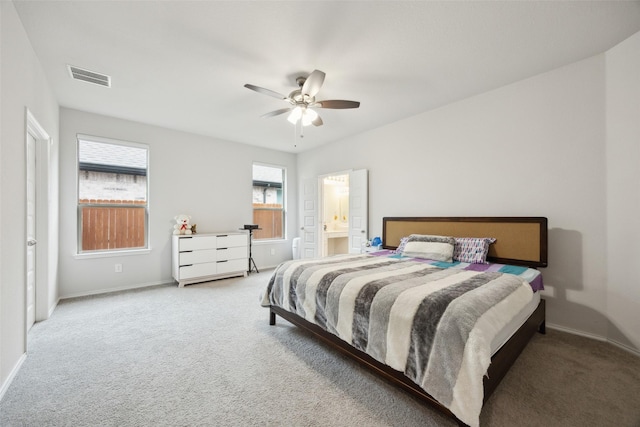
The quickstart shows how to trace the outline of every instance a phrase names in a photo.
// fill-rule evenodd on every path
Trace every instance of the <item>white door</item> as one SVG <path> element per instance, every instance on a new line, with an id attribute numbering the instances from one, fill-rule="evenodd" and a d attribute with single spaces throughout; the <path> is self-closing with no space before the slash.
<path id="1" fill-rule="evenodd" d="M 317 256 L 318 252 L 318 211 L 317 207 L 318 199 L 318 178 L 308 179 L 303 182 L 302 212 L 301 231 L 302 249 L 301 258 L 313 258 Z"/>
<path id="2" fill-rule="evenodd" d="M 366 169 L 351 171 L 349 174 L 349 253 L 354 254 L 361 253 L 364 244 L 368 238 L 368 173 Z"/>
<path id="3" fill-rule="evenodd" d="M 36 138 L 28 132 L 27 137 L 27 159 L 26 196 L 27 202 L 26 225 L 27 234 L 26 239 L 26 311 L 27 331 L 31 328 L 35 321 L 35 294 L 36 272 L 36 251 L 35 247 L 36 227 Z"/>

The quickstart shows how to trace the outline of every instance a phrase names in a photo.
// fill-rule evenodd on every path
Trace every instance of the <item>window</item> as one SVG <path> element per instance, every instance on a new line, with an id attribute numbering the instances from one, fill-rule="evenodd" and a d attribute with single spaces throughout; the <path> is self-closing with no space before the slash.
<path id="1" fill-rule="evenodd" d="M 133 249 L 144 249 L 148 247 L 148 147 L 144 145 L 93 137 L 78 135 L 78 253 L 86 253 Z"/>
<path id="2" fill-rule="evenodd" d="M 280 239 L 284 239 L 285 221 L 285 169 L 281 167 L 253 164 L 253 223 L 259 225 L 260 230 L 255 230 L 253 235 L 255 240 Z"/>

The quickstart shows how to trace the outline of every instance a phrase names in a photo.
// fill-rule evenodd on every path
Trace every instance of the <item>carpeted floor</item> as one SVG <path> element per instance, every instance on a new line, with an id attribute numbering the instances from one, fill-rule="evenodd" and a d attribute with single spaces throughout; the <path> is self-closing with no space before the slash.
<path id="1" fill-rule="evenodd" d="M 267 271 L 244 278 L 230 279 L 178 288 L 171 285 L 62 301 L 49 320 L 35 325 L 29 335 L 28 357 L 0 404 L 0 426 L 455 426 L 456 424 L 280 318 L 275 326 L 268 326 L 268 310 L 259 306 L 258 298 L 271 273 Z M 486 404 L 481 415 L 481 426 L 640 426 L 640 359 L 608 344 L 551 330 L 545 335 L 536 335 Z"/>

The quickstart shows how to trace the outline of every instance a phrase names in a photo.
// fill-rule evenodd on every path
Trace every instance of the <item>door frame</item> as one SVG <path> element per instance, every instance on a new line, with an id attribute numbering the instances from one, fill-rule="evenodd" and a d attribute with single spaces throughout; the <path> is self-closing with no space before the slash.
<path id="1" fill-rule="evenodd" d="M 31 134 L 35 139 L 35 155 L 36 159 L 35 182 L 36 189 L 35 201 L 36 205 L 35 210 L 36 219 L 35 230 L 35 237 L 37 241 L 35 253 L 35 321 L 45 320 L 50 316 L 48 303 L 49 289 L 48 283 L 49 271 L 48 261 L 50 240 L 49 219 L 50 215 L 49 208 L 50 167 L 51 161 L 50 148 L 52 140 L 48 133 L 27 107 L 25 114 L 25 158 L 27 147 L 28 135 Z M 25 326 L 27 321 L 26 316 L 26 306 L 27 302 L 26 295 L 27 290 L 25 273 L 24 291 L 25 295 Z M 25 229 L 24 254 L 26 259 L 26 231 Z M 27 172 L 25 164 L 25 186 Z M 25 200 L 25 213 L 26 211 L 26 198 Z M 25 335 L 29 332 L 25 329 Z"/>

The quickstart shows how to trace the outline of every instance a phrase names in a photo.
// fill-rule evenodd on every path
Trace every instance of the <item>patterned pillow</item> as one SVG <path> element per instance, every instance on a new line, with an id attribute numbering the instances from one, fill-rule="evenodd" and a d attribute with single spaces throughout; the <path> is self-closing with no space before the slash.
<path id="1" fill-rule="evenodd" d="M 464 262 L 479 264 L 487 264 L 486 258 L 489 250 L 490 245 L 497 240 L 494 238 L 455 238 L 455 243 L 453 256 L 453 260 Z"/>
<path id="2" fill-rule="evenodd" d="M 409 237 L 402 237 L 400 240 L 399 246 L 393 251 L 392 252 L 396 254 L 401 254 L 403 251 L 408 241 Z"/>
<path id="3" fill-rule="evenodd" d="M 425 235 L 421 235 L 411 234 L 403 250 L 402 255 L 408 257 L 429 259 L 439 261 L 452 262 L 453 253 L 455 241 L 454 237 Z"/>

